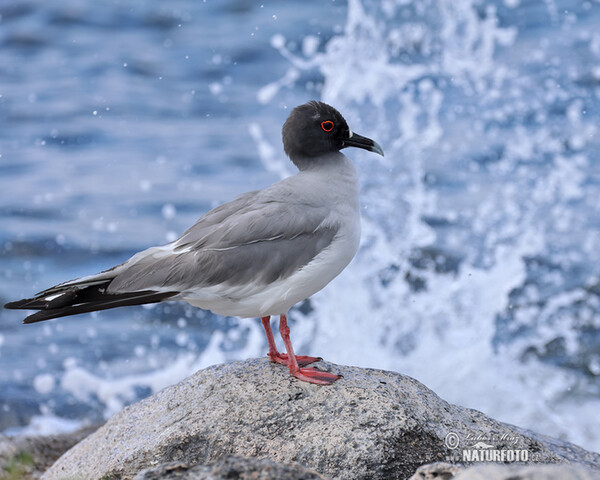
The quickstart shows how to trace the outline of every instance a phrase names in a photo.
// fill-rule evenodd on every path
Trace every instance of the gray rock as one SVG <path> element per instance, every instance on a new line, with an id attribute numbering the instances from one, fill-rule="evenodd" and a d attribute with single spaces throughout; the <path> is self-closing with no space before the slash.
<path id="1" fill-rule="evenodd" d="M 409 480 L 600 480 L 600 472 L 591 470 L 578 465 L 552 464 L 520 465 L 488 464 L 475 466 L 466 468 L 458 465 L 439 462 L 421 466 Z"/>
<path id="2" fill-rule="evenodd" d="M 432 464 L 426 464 L 419 467 L 415 473 L 411 476 L 409 480 L 448 480 L 452 479 L 465 468 L 460 465 L 443 462 L 437 462 Z"/>
<path id="3" fill-rule="evenodd" d="M 100 426 L 91 426 L 69 433 L 56 435 L 11 437 L 0 435 L 0 479 L 6 478 L 37 479 L 65 452 L 97 429 Z"/>
<path id="4" fill-rule="evenodd" d="M 477 411 L 449 404 L 414 379 L 397 373 L 320 363 L 320 367 L 343 374 L 344 378 L 330 386 L 322 387 L 301 382 L 289 376 L 286 368 L 263 359 L 214 366 L 198 372 L 189 378 L 123 410 L 97 431 L 63 455 L 44 475 L 43 479 L 54 480 L 75 477 L 88 479 L 113 478 L 131 479 L 141 470 L 167 462 L 178 461 L 191 465 L 212 463 L 225 455 L 268 458 L 280 463 L 300 463 L 331 479 L 401 479 L 410 477 L 420 465 L 444 460 L 463 461 L 463 452 L 527 452 L 528 461 L 548 463 L 574 462 L 600 469 L 600 456 L 564 442 L 548 442 L 524 433 L 515 427 L 498 422 Z"/>
<path id="5" fill-rule="evenodd" d="M 154 468 L 144 470 L 137 475 L 134 480 L 227 480 L 231 479 L 244 480 L 327 480 L 315 472 L 297 464 L 289 465 L 280 464 L 268 459 L 262 459 L 233 456 L 225 456 L 218 460 L 215 464 L 208 466 L 197 465 L 192 467 L 180 462 L 173 462 Z"/>
<path id="6" fill-rule="evenodd" d="M 475 467 L 467 468 L 454 477 L 454 480 L 600 480 L 600 472 L 595 472 L 581 466 L 569 465 L 499 465 L 489 464 Z"/>

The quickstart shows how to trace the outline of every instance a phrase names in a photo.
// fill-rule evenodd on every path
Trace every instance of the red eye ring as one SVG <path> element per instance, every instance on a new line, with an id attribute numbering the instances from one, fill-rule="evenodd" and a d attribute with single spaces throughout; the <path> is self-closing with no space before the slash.
<path id="1" fill-rule="evenodd" d="M 335 126 L 333 122 L 329 120 L 325 121 L 324 120 L 321 124 L 321 128 L 326 132 L 331 132 L 334 128 Z"/>

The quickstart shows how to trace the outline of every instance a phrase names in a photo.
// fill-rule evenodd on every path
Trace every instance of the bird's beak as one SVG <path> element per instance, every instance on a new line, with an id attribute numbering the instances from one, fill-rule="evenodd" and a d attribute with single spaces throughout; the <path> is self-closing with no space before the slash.
<path id="1" fill-rule="evenodd" d="M 343 148 L 350 147 L 355 147 L 364 149 L 373 152 L 380 154 L 382 156 L 384 156 L 384 152 L 378 143 L 368 138 L 352 132 L 350 131 L 349 137 L 343 141 Z"/>

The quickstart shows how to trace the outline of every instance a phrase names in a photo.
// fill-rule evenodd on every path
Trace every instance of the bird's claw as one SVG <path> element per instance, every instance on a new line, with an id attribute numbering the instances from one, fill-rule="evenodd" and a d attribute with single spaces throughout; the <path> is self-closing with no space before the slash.
<path id="1" fill-rule="evenodd" d="M 328 385 L 332 384 L 343 376 L 334 374 L 316 369 L 316 368 L 308 367 L 310 368 L 299 368 L 295 371 L 290 370 L 291 375 L 303 381 L 314 384 L 323 385 Z"/>
<path id="2" fill-rule="evenodd" d="M 297 355 L 296 360 L 299 366 L 303 367 L 308 365 L 322 360 L 322 357 L 316 357 L 301 355 Z M 271 361 L 280 364 L 284 365 L 289 367 L 289 358 L 287 354 L 278 352 L 275 354 L 268 354 Z"/>

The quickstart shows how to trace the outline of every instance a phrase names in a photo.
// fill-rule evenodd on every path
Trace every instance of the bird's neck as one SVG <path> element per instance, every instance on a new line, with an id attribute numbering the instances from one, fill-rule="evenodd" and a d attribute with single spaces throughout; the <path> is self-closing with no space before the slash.
<path id="1" fill-rule="evenodd" d="M 339 152 L 311 158 L 311 162 L 297 174 L 292 182 L 306 183 L 306 191 L 311 192 L 314 196 L 317 192 L 328 197 L 333 198 L 344 204 L 351 204 L 358 208 L 358 193 L 359 189 L 357 173 L 352 163 L 346 156 Z"/>
<path id="2" fill-rule="evenodd" d="M 348 158 L 340 152 L 331 152 L 326 154 L 314 157 L 296 156 L 292 157 L 291 160 L 301 172 L 305 171 L 309 171 L 345 169 L 349 163 Z"/>

